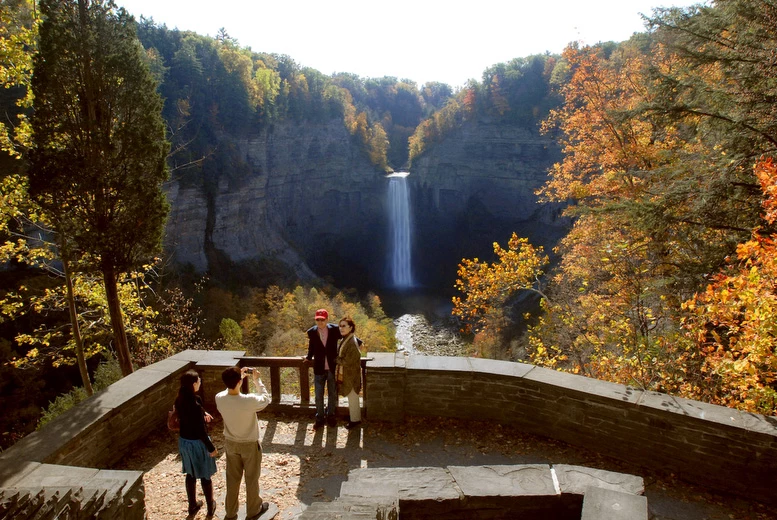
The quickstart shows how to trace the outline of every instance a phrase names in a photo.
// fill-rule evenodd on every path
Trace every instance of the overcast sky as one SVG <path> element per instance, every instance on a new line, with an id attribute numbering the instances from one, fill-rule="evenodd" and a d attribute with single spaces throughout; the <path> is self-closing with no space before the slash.
<path id="1" fill-rule="evenodd" d="M 249 46 L 255 51 L 290 55 L 299 65 L 312 67 L 327 75 L 337 72 L 349 72 L 364 77 L 392 76 L 416 81 L 419 86 L 428 81 L 441 81 L 457 88 L 471 78 L 479 81 L 486 67 L 515 58 L 547 52 L 558 53 L 571 41 L 593 44 L 602 41 L 622 41 L 645 29 L 639 13 L 650 14 L 654 7 L 685 6 L 698 2 L 679 0 L 479 0 L 465 2 L 432 0 L 277 0 L 115 0 L 138 19 L 143 15 L 169 27 L 214 36 L 222 26 L 242 46 Z"/>

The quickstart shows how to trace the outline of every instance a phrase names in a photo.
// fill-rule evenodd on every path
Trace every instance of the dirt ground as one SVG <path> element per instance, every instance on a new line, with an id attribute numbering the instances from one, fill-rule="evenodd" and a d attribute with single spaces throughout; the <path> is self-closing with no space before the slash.
<path id="1" fill-rule="evenodd" d="M 263 452 L 261 487 L 262 498 L 279 506 L 278 520 L 292 520 L 312 502 L 333 501 L 339 494 L 340 486 L 350 469 L 362 467 L 393 467 L 540 463 L 573 464 L 638 475 L 644 478 L 651 520 L 777 520 L 777 509 L 688 485 L 669 474 L 661 475 L 625 464 L 582 449 L 491 423 L 442 419 L 412 419 L 400 424 L 365 421 L 362 429 L 346 430 L 342 422 L 337 428 L 326 428 L 313 432 L 313 421 L 282 415 L 260 414 Z M 186 519 L 186 498 L 180 460 L 177 453 L 177 436 L 163 428 L 152 433 L 113 469 L 143 470 L 148 520 Z M 211 436 L 219 451 L 218 470 L 213 479 L 218 507 L 215 518 L 221 519 L 224 515 L 223 503 L 225 494 L 223 438 L 219 421 L 211 424 Z M 204 507 L 195 518 L 201 520 L 205 518 Z M 245 501 L 241 489 L 241 505 Z"/>

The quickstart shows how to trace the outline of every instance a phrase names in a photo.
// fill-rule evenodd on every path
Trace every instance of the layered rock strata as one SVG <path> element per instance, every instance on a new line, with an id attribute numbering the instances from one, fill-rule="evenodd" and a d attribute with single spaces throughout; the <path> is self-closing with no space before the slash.
<path id="1" fill-rule="evenodd" d="M 388 234 L 387 211 L 387 181 L 383 172 L 377 171 L 339 119 L 324 125 L 281 124 L 255 135 L 233 139 L 224 135 L 219 146 L 230 147 L 241 164 L 235 171 L 207 172 L 210 189 L 173 180 L 167 193 L 172 207 L 168 222 L 166 246 L 175 262 L 192 265 L 199 272 L 214 270 L 222 258 L 237 264 L 265 258 L 283 263 L 300 281 L 319 276 L 332 278 L 339 285 L 377 287 L 385 285 Z M 550 244 L 560 236 L 564 224 L 557 219 L 559 208 L 537 204 L 536 190 L 545 182 L 547 169 L 559 155 L 553 142 L 526 130 L 481 122 L 463 127 L 414 163 L 409 178 L 411 190 L 414 268 L 421 284 L 451 286 L 457 263 L 463 255 L 487 255 L 493 241 L 505 242 L 512 230 Z"/>

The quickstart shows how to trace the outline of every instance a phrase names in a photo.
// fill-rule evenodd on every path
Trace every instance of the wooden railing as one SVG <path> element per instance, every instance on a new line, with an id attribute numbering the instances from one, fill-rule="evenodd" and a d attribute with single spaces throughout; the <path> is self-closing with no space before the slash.
<path id="1" fill-rule="evenodd" d="M 244 366 L 260 368 L 270 368 L 270 391 L 272 398 L 271 404 L 279 406 L 283 392 L 281 376 L 281 368 L 293 368 L 298 371 L 299 379 L 300 407 L 310 407 L 310 383 L 311 379 L 310 372 L 313 368 L 313 364 L 304 362 L 302 357 L 277 357 L 247 356 L 240 359 L 239 366 Z M 362 379 L 362 396 L 366 404 L 366 380 L 367 374 L 366 363 L 374 358 L 364 357 L 361 359 Z M 248 394 L 248 377 L 242 381 L 241 391 Z"/>

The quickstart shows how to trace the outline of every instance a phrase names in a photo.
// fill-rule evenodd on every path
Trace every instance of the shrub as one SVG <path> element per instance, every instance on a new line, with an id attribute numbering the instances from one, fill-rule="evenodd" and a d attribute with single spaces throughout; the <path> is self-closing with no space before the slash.
<path id="1" fill-rule="evenodd" d="M 89 397 L 83 387 L 76 387 L 68 392 L 59 396 L 53 401 L 49 403 L 48 407 L 44 410 L 36 428 L 39 429 L 59 415 L 66 412 L 88 397 Z M 95 392 L 105 388 L 122 378 L 121 368 L 116 357 L 112 357 L 107 360 L 100 363 L 95 372 L 93 387 Z"/>

